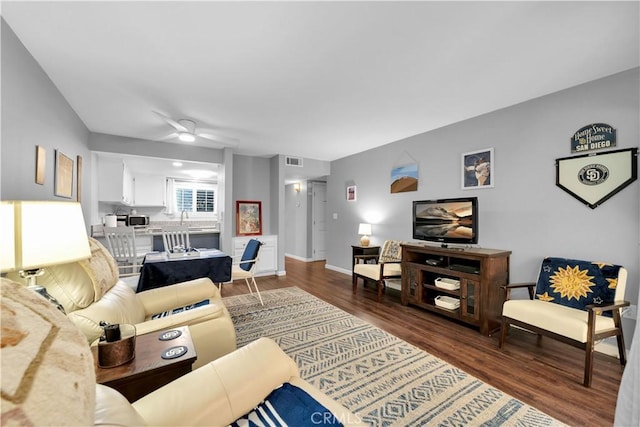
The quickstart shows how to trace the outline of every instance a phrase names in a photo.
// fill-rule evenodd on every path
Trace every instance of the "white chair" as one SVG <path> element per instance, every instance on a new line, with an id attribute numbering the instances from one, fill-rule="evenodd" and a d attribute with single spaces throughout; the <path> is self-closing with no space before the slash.
<path id="1" fill-rule="evenodd" d="M 262 242 L 256 239 L 251 239 L 246 245 L 242 255 L 239 261 L 234 261 L 232 268 L 232 274 L 231 281 L 244 279 L 248 287 L 251 294 L 254 294 L 251 285 L 252 283 L 262 306 L 264 304 L 255 280 L 255 270 L 259 257 L 259 252 Z"/>
<path id="2" fill-rule="evenodd" d="M 138 274 L 144 257 L 138 257 L 135 238 L 135 231 L 133 227 L 104 227 L 104 233 L 109 251 L 116 261 L 121 277 L 136 275 Z"/>
<path id="3" fill-rule="evenodd" d="M 164 248 L 164 252 L 171 252 L 175 247 L 180 246 L 185 249 L 191 248 L 189 236 L 189 229 L 187 225 L 180 225 L 176 226 L 162 226 L 162 233 Z"/>

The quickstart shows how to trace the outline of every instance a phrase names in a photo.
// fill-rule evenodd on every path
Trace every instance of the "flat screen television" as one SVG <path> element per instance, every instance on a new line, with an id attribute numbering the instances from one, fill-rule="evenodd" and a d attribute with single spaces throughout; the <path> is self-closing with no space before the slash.
<path id="1" fill-rule="evenodd" d="M 413 238 L 415 239 L 441 243 L 443 246 L 449 244 L 478 244 L 478 197 L 466 197 L 460 198 L 413 201 Z"/>

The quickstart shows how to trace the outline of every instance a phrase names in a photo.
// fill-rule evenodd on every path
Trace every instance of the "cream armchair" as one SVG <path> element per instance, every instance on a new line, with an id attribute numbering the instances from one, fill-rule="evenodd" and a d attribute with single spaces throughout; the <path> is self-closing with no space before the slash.
<path id="1" fill-rule="evenodd" d="M 248 413 L 275 389 L 284 383 L 289 383 L 303 390 L 331 412 L 332 417 L 346 425 L 365 425 L 359 417 L 348 410 L 300 377 L 296 363 L 280 349 L 274 341 L 268 338 L 262 338 L 179 378 L 131 404 L 115 390 L 97 384 L 95 425 L 113 425 L 130 426 L 134 425 L 173 426 L 226 426 Z M 317 419 L 310 419 L 306 425 L 322 425 L 323 417 L 317 413 Z"/>
<path id="2" fill-rule="evenodd" d="M 627 270 L 623 267 L 608 263 L 553 257 L 545 257 L 542 262 L 536 282 L 505 285 L 506 299 L 503 305 L 501 332 L 499 346 L 504 348 L 511 325 L 530 331 L 540 336 L 546 336 L 585 350 L 583 385 L 587 387 L 591 386 L 594 356 L 594 347 L 597 342 L 608 337 L 615 337 L 618 345 L 619 361 L 623 367 L 626 363 L 626 355 L 621 318 L 621 310 L 631 304 L 624 299 L 627 276 Z M 529 299 L 511 299 L 511 290 L 528 287 Z"/>
<path id="3" fill-rule="evenodd" d="M 236 333 L 229 313 L 222 302 L 220 292 L 210 279 L 203 278 L 138 293 L 134 292 L 131 287 L 118 278 L 117 265 L 107 249 L 96 240 L 89 237 L 92 255 L 90 260 L 56 266 L 48 267 L 38 281 L 53 296 L 63 305 L 69 319 L 84 333 L 89 343 L 96 344 L 103 332 L 100 322 L 135 325 L 137 335 L 188 325 L 197 354 L 194 369 L 220 357 L 236 349 Z M 195 304 L 202 301 L 209 301 L 206 305 L 176 313 L 172 310 Z M 20 281 L 20 277 L 9 277 L 16 281 Z"/>
<path id="4" fill-rule="evenodd" d="M 401 262 L 402 258 L 401 249 L 401 241 L 388 240 L 385 241 L 375 264 L 362 263 L 358 263 L 354 265 L 352 276 L 352 285 L 353 295 L 357 290 L 357 279 L 370 280 L 375 281 L 377 285 L 377 302 L 381 301 L 383 292 L 385 288 L 385 281 L 388 279 L 397 279 L 401 277 Z"/>

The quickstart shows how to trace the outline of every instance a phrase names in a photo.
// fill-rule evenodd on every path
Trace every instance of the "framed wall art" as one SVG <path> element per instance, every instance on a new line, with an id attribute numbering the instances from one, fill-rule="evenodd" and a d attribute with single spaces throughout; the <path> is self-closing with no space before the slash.
<path id="1" fill-rule="evenodd" d="M 77 201 L 81 203 L 82 185 L 82 171 L 83 167 L 82 160 L 83 162 L 82 156 L 78 155 L 76 161 L 76 189 Z"/>
<path id="2" fill-rule="evenodd" d="M 44 147 L 37 145 L 36 148 L 36 159 L 35 182 L 38 184 L 43 185 L 45 184 L 46 162 L 46 150 Z"/>
<path id="3" fill-rule="evenodd" d="M 462 177 L 461 175 L 462 189 L 471 189 L 490 188 L 494 186 L 494 148 L 489 148 L 462 154 L 461 160 L 462 162 L 461 169 Z"/>
<path id="4" fill-rule="evenodd" d="M 413 191 L 417 191 L 418 187 L 418 164 L 416 163 L 393 167 L 391 173 L 390 193 L 396 193 Z"/>
<path id="5" fill-rule="evenodd" d="M 556 185 L 592 209 L 597 207 L 637 179 L 637 164 L 638 148 L 632 148 L 596 154 L 596 153 L 556 159 Z"/>
<path id="6" fill-rule="evenodd" d="M 350 185 L 352 186 L 347 186 L 346 193 L 346 197 L 347 201 L 356 201 L 356 186 L 354 185 Z"/>
<path id="7" fill-rule="evenodd" d="M 259 201 L 236 201 L 236 235 L 241 236 L 262 235 L 261 202 Z"/>
<path id="8" fill-rule="evenodd" d="M 73 160 L 62 153 L 58 149 L 55 152 L 55 171 L 54 194 L 59 197 L 71 198 L 73 190 Z"/>

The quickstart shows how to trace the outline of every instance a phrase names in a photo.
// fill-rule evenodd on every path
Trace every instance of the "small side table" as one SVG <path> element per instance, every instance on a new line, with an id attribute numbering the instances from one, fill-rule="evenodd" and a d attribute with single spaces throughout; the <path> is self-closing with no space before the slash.
<path id="1" fill-rule="evenodd" d="M 365 263 L 370 260 L 378 260 L 380 250 L 380 246 L 370 246 L 352 245 L 352 273 L 354 268 L 355 264 L 360 263 L 361 261 Z"/>
<path id="2" fill-rule="evenodd" d="M 96 382 L 114 388 L 126 397 L 129 402 L 133 402 L 168 383 L 191 371 L 197 357 L 188 326 L 168 329 L 181 331 L 181 335 L 175 339 L 163 341 L 158 338 L 164 331 L 158 331 L 137 336 L 135 346 L 135 358 L 128 363 L 111 368 L 99 368 L 98 363 L 98 346 L 92 346 L 96 376 Z M 164 359 L 160 356 L 166 350 L 177 346 L 185 346 L 189 350 L 183 355 L 174 359 Z"/>

